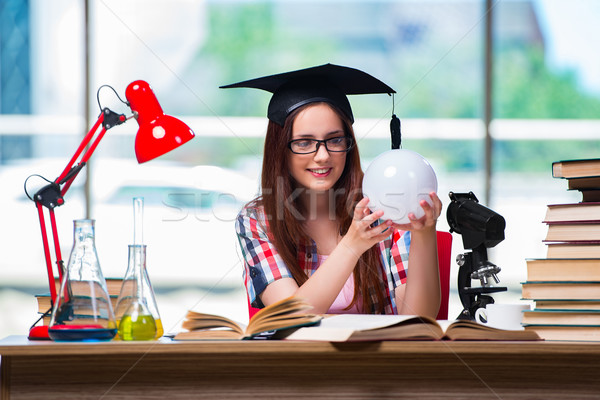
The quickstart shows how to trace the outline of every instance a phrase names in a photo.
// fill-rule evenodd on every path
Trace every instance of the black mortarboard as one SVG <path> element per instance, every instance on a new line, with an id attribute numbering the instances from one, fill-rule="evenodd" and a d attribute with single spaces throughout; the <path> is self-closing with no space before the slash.
<path id="1" fill-rule="evenodd" d="M 352 68 L 330 64 L 262 77 L 219 87 L 223 88 L 252 88 L 261 89 L 273 93 L 268 108 L 267 117 L 272 121 L 283 126 L 286 118 L 292 111 L 299 107 L 309 103 L 324 101 L 336 106 L 344 112 L 353 123 L 354 119 L 351 108 L 346 95 L 383 93 L 392 94 L 394 90 L 378 79 L 362 71 Z"/>

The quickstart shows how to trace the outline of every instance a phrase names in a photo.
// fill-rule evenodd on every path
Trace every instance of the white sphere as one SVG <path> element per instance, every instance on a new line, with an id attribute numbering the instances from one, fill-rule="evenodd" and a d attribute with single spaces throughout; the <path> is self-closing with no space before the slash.
<path id="1" fill-rule="evenodd" d="M 419 202 L 425 199 L 429 204 L 433 204 L 428 193 L 437 191 L 437 180 L 435 172 L 428 161 L 418 153 L 404 149 L 395 149 L 384 152 L 374 159 L 368 167 L 363 177 L 363 194 L 370 199 L 368 206 L 371 211 L 384 210 L 383 220 L 391 220 L 396 223 L 402 224 L 409 223 L 408 214 L 413 212 L 417 218 L 423 217 L 425 213 Z"/>

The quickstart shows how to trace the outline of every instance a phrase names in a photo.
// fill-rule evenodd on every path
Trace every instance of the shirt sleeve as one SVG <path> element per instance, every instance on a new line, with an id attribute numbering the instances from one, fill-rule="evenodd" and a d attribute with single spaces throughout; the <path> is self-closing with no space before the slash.
<path id="1" fill-rule="evenodd" d="M 394 288 L 406 283 L 407 275 L 409 252 L 411 238 L 410 231 L 395 231 L 392 236 L 392 243 L 390 251 L 390 270 Z"/>
<path id="2" fill-rule="evenodd" d="M 269 239 L 263 223 L 260 222 L 257 213 L 245 208 L 239 214 L 236 221 L 236 231 L 243 259 L 244 268 L 243 275 L 245 285 L 252 306 L 260 308 L 264 307 L 259 296 L 270 283 L 282 278 L 293 278 L 288 268 Z"/>

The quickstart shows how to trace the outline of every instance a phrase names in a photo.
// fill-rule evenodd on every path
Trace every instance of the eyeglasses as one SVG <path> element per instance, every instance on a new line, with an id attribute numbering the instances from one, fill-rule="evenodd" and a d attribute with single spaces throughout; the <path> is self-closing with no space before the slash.
<path id="1" fill-rule="evenodd" d="M 296 154 L 310 154 L 318 151 L 321 144 L 324 144 L 328 152 L 347 152 L 352 148 L 353 142 L 351 138 L 343 136 L 344 137 L 335 137 L 324 140 L 310 139 L 298 139 L 290 141 L 288 144 L 289 149 Z"/>

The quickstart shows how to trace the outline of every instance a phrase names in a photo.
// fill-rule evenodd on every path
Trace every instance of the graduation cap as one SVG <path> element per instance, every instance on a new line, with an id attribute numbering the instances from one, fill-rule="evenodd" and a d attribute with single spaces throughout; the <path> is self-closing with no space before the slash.
<path id="1" fill-rule="evenodd" d="M 380 80 L 362 71 L 352 68 L 331 64 L 324 65 L 257 78 L 219 87 L 223 88 L 254 88 L 264 90 L 273 93 L 268 108 L 267 117 L 282 127 L 288 115 L 297 108 L 310 103 L 319 102 L 326 102 L 338 107 L 354 122 L 351 107 L 346 95 L 386 93 L 390 95 L 396 92 Z"/>

